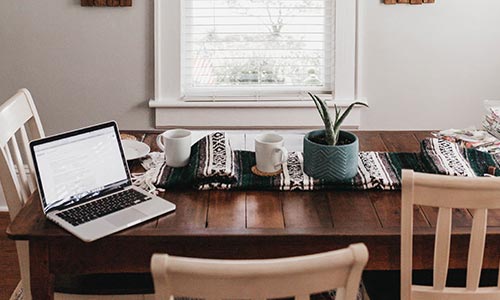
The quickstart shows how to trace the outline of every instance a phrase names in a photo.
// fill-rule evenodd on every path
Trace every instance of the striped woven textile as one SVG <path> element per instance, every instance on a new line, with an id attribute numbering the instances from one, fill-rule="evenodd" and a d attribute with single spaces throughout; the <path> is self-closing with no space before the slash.
<path id="1" fill-rule="evenodd" d="M 494 169 L 493 175 L 500 176 L 500 155 L 495 156 L 487 153 L 469 149 L 464 149 L 454 143 L 439 139 L 426 139 L 421 142 L 421 151 L 417 153 L 371 152 L 359 152 L 357 176 L 349 180 L 341 182 L 331 182 L 312 178 L 303 172 L 303 156 L 301 152 L 293 152 L 289 154 L 287 162 L 279 176 L 265 177 L 254 175 L 251 171 L 251 167 L 255 165 L 255 153 L 250 151 L 233 150 L 228 140 L 223 132 L 215 132 L 203 138 L 192 146 L 190 162 L 185 168 L 173 168 L 166 166 L 162 159 L 163 155 L 157 155 L 154 163 L 150 160 L 146 160 L 143 164 L 152 178 L 153 185 L 158 188 L 169 189 L 197 189 L 201 190 L 218 189 L 263 190 L 291 190 L 348 189 L 363 190 L 367 189 L 396 190 L 401 188 L 401 169 L 411 169 L 420 172 L 458 176 L 482 176 Z"/>

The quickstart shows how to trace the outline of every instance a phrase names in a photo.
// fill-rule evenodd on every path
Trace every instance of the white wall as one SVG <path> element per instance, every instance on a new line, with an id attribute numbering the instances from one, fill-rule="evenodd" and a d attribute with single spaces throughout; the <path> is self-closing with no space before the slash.
<path id="1" fill-rule="evenodd" d="M 153 0 L 133 0 L 133 7 L 114 8 L 102 7 L 80 7 L 80 0 L 52 0 L 48 1 L 32 0 L 10 1 L 1 0 L 0 5 L 0 96 L 1 102 L 22 87 L 27 87 L 32 93 L 37 105 L 44 127 L 49 134 L 111 119 L 115 119 L 122 128 L 147 128 L 153 125 L 153 113 L 148 107 L 146 100 L 154 96 L 153 8 Z"/>
<path id="2" fill-rule="evenodd" d="M 154 95 L 153 0 L 135 0 L 131 8 L 91 8 L 79 6 L 80 0 L 26 0 L 12 1 L 2 0 L 0 4 L 0 100 L 0 104 L 22 86 L 29 88 L 34 96 L 45 128 L 48 134 L 111 119 L 117 120 L 122 129 L 145 128 L 153 127 L 153 113 L 145 101 Z M 362 113 L 362 129 L 420 129 L 457 128 L 480 124 L 482 109 L 481 99 L 500 97 L 500 0 L 436 0 L 435 4 L 420 5 L 383 5 L 380 0 L 359 0 L 359 9 L 358 94 L 367 98 L 371 107 Z M 5 204 L 0 198 L 0 206 Z"/>
<path id="3" fill-rule="evenodd" d="M 461 128 L 473 125 L 480 125 L 483 99 L 500 98 L 500 0 L 436 0 L 436 4 L 416 5 L 384 5 L 375 0 L 360 0 L 359 49 L 359 95 L 367 97 L 371 108 L 363 113 L 362 127 L 366 129 L 418 129 Z"/>

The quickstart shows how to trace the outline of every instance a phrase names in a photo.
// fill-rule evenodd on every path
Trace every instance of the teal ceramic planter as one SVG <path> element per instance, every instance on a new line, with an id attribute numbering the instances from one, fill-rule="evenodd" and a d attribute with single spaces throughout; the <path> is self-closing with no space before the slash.
<path id="1" fill-rule="evenodd" d="M 353 141 L 349 144 L 332 146 L 328 145 L 319 144 L 310 140 L 311 137 L 324 135 L 324 130 L 318 130 L 307 133 L 304 139 L 303 143 L 304 149 L 304 171 L 307 175 L 317 179 L 321 179 L 331 181 L 342 181 L 350 179 L 355 176 L 357 172 L 358 162 L 359 143 L 357 136 L 349 132 L 344 131 L 340 131 L 339 139 L 348 139 Z"/>

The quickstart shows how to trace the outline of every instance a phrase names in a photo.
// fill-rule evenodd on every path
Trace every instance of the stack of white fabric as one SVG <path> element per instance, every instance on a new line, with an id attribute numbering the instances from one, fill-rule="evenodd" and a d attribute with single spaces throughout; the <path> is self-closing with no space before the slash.
<path id="1" fill-rule="evenodd" d="M 484 118 L 483 125 L 484 129 L 497 138 L 500 139 L 500 100 L 485 100 L 484 105 L 487 111 Z"/>

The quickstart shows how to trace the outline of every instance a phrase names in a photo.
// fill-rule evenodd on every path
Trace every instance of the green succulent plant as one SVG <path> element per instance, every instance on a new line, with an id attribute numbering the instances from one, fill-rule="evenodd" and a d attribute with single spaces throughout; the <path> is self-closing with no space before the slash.
<path id="1" fill-rule="evenodd" d="M 325 127 L 325 141 L 327 145 L 336 145 L 338 141 L 340 130 L 341 125 L 352 109 L 356 105 L 361 105 L 367 107 L 369 106 L 365 103 L 361 102 L 353 102 L 342 112 L 341 108 L 334 104 L 334 119 L 331 115 L 326 101 L 313 94 L 309 92 L 308 93 L 314 102 L 319 113 L 324 123 Z"/>

